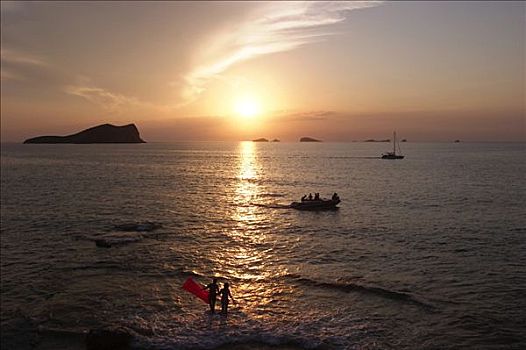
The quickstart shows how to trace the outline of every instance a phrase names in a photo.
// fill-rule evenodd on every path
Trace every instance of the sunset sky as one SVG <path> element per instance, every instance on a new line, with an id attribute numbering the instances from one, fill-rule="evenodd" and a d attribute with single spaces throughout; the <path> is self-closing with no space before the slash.
<path id="1" fill-rule="evenodd" d="M 393 130 L 411 141 L 520 141 L 526 139 L 525 120 L 526 2 L 117 2 L 1 2 L 1 142 L 19 142 L 29 137 L 46 134 L 63 135 L 106 122 L 117 124 L 135 123 L 146 141 L 168 141 L 243 140 L 262 137 L 293 141 L 302 136 L 312 136 L 328 141 L 347 141 L 371 138 L 389 138 Z"/>

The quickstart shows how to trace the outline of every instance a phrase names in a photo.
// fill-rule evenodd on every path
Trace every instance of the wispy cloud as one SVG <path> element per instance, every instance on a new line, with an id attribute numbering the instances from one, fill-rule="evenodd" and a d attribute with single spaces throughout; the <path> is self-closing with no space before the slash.
<path id="1" fill-rule="evenodd" d="M 90 78 L 85 76 L 74 76 L 68 72 L 65 72 L 55 65 L 50 63 L 44 58 L 21 51 L 10 48 L 2 48 L 1 53 L 1 79 L 3 83 L 11 81 L 22 82 L 35 86 L 40 85 L 46 85 L 47 89 L 61 89 L 64 93 L 82 98 L 100 107 L 106 112 L 118 115 L 133 109 L 145 108 L 155 111 L 162 111 L 168 107 L 162 106 L 158 106 L 148 102 L 142 101 L 136 98 L 117 93 L 93 84 Z M 68 81 L 75 83 L 66 85 Z"/>
<path id="2" fill-rule="evenodd" d="M 68 94 L 82 98 L 100 107 L 106 112 L 118 115 L 128 112 L 146 111 L 157 112 L 166 112 L 172 109 L 170 106 L 158 105 L 138 99 L 138 98 L 114 92 L 93 84 L 90 78 L 84 76 L 76 77 L 76 84 L 63 86 L 63 91 Z"/>
<path id="3" fill-rule="evenodd" d="M 123 107 L 136 105 L 140 103 L 134 98 L 111 92 L 102 88 L 90 86 L 78 86 L 72 85 L 65 87 L 65 92 L 69 94 L 83 98 L 95 104 L 103 106 L 107 110 L 111 112 L 120 112 Z"/>
<path id="4" fill-rule="evenodd" d="M 275 121 L 280 121 L 284 120 L 293 122 L 295 121 L 302 122 L 317 121 L 321 121 L 329 119 L 329 118 L 337 116 L 337 112 L 333 111 L 327 111 L 321 110 L 323 111 L 312 111 L 302 112 L 286 111 L 282 111 L 276 112 L 273 116 Z"/>
<path id="5" fill-rule="evenodd" d="M 28 72 L 34 72 L 36 70 L 48 67 L 48 63 L 43 58 L 23 52 L 6 48 L 2 48 L 0 52 L 1 69 L 0 76 L 2 81 L 13 80 L 25 80 Z"/>
<path id="6" fill-rule="evenodd" d="M 3 81 L 19 80 L 23 80 L 25 79 L 21 76 L 13 72 L 2 67 L 0 71 L 0 79 Z"/>
<path id="7" fill-rule="evenodd" d="M 280 52 L 289 51 L 307 44 L 322 40 L 327 36 L 336 34 L 328 30 L 328 26 L 344 21 L 346 13 L 350 11 L 380 5 L 380 1 L 368 2 L 356 2 L 352 1 L 346 2 L 304 1 L 306 2 L 274 2 L 268 3 L 254 12 L 253 16 L 233 30 L 217 36 L 206 54 L 193 70 L 183 77 L 186 86 L 183 91 L 183 97 L 187 103 L 195 100 L 206 88 L 208 82 L 236 64 L 260 56 Z"/>
<path id="8" fill-rule="evenodd" d="M 29 54 L 25 53 L 15 50 L 2 48 L 0 55 L 2 61 L 8 63 L 24 65 L 41 66 L 48 66 L 47 62 L 41 58 L 34 55 Z"/>

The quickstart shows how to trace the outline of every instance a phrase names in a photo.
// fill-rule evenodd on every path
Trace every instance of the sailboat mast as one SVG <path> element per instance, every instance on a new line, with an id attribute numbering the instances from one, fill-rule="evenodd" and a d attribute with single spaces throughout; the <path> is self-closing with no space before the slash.
<path id="1" fill-rule="evenodd" d="M 393 135 L 393 154 L 396 154 L 396 133 L 394 130 Z"/>

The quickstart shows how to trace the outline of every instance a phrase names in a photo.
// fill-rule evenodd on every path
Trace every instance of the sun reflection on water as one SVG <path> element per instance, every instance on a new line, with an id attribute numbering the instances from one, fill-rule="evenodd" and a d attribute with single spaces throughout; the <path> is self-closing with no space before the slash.
<path id="1" fill-rule="evenodd" d="M 231 192 L 233 197 L 231 201 L 235 206 L 231 212 L 230 217 L 234 224 L 225 234 L 230 242 L 219 252 L 220 273 L 232 282 L 232 292 L 240 303 L 239 307 L 245 312 L 258 315 L 265 306 L 273 303 L 275 294 L 282 290 L 276 284 L 276 278 L 286 273 L 286 269 L 277 264 L 277 258 L 274 253 L 274 243 L 268 232 L 272 219 L 272 212 L 267 209 L 256 206 L 251 203 L 262 193 L 261 181 L 264 174 L 261 165 L 258 160 L 257 145 L 251 142 L 241 142 L 238 149 L 238 170 L 235 186 Z"/>
<path id="2" fill-rule="evenodd" d="M 239 144 L 239 173 L 237 177 L 238 183 L 236 194 L 239 196 L 255 196 L 258 191 L 257 181 L 259 177 L 258 170 L 259 172 L 259 165 L 257 157 L 257 152 L 254 143 L 246 141 Z"/>
<path id="3" fill-rule="evenodd" d="M 237 181 L 234 196 L 234 202 L 237 206 L 232 219 L 237 222 L 237 227 L 242 230 L 252 230 L 250 225 L 258 220 L 256 213 L 256 207 L 250 204 L 254 198 L 259 194 L 259 187 L 258 183 L 260 170 L 254 143 L 250 142 L 241 142 L 239 146 L 239 172 L 237 176 Z"/>

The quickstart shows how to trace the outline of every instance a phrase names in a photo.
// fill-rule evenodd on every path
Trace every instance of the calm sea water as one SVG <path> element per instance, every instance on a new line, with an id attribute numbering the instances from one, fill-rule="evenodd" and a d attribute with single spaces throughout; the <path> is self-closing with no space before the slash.
<path id="1" fill-rule="evenodd" d="M 307 349 L 459 349 L 526 348 L 526 180 L 526 144 L 402 144 L 407 159 L 394 161 L 371 158 L 390 148 L 388 144 L 360 143 L 339 144 L 249 143 L 187 143 L 128 145 L 1 145 L 1 349 L 43 348 L 55 337 L 53 348 L 75 348 L 75 335 L 96 327 L 111 325 L 124 327 L 133 332 L 135 348 L 161 349 L 214 348 L 230 343 L 291 344 Z M 207 306 L 180 288 L 188 276 L 207 284 L 213 275 L 230 282 L 238 305 L 232 305 L 228 318 L 208 315 Z M 342 199 L 339 211 L 303 212 L 279 207 L 312 191 L 328 197 L 337 191 Z M 152 232 L 121 232 L 114 225 L 147 222 L 162 225 Z M 115 243 L 110 249 L 95 246 L 95 238 Z"/>

